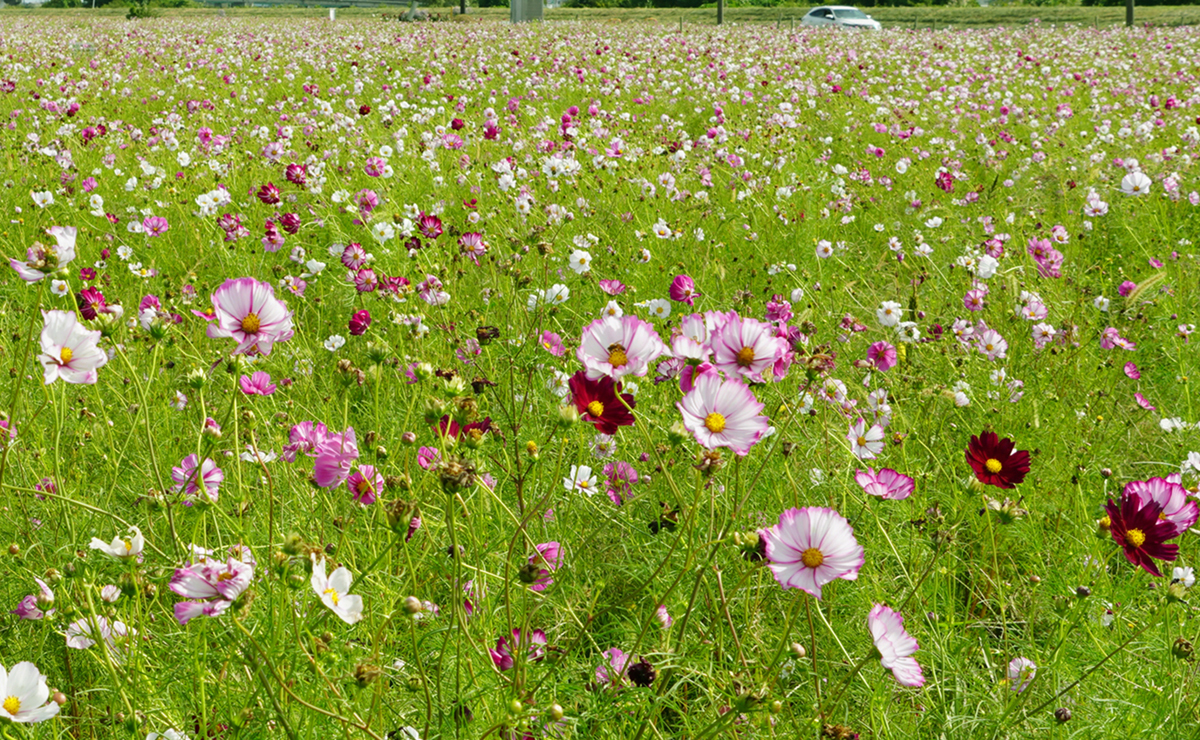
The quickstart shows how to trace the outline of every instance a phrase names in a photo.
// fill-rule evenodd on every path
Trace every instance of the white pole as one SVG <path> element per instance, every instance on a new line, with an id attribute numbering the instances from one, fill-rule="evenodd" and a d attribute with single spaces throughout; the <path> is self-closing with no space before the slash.
<path id="1" fill-rule="evenodd" d="M 336 8 L 331 7 L 329 10 L 329 21 L 336 21 Z"/>

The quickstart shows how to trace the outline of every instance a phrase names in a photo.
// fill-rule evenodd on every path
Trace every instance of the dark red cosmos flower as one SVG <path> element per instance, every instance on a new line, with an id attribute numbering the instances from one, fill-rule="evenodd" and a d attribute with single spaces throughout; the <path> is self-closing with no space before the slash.
<path id="1" fill-rule="evenodd" d="M 1178 534 L 1173 523 L 1161 517 L 1163 509 L 1157 502 L 1127 492 L 1122 494 L 1119 508 L 1110 498 L 1106 506 L 1107 517 L 1110 522 L 1110 532 L 1115 542 L 1124 549 L 1125 556 L 1132 565 L 1139 566 L 1154 576 L 1162 576 L 1153 560 L 1175 561 L 1178 553 L 1178 545 L 1164 543 Z"/>
<path id="2" fill-rule="evenodd" d="M 593 424 L 598 431 L 604 434 L 614 434 L 620 426 L 634 425 L 634 417 L 631 411 L 635 404 L 634 396 L 622 393 L 619 400 L 617 395 L 620 391 L 622 386 L 606 376 L 596 380 L 589 380 L 585 371 L 579 371 L 569 379 L 568 385 L 574 404 L 584 420 Z"/>
<path id="3" fill-rule="evenodd" d="M 982 483 L 1005 489 L 1012 489 L 1017 484 L 1021 483 L 1030 470 L 1030 456 L 1028 451 L 1014 451 L 1015 444 L 1010 438 L 999 438 L 995 432 L 984 432 L 978 436 L 972 436 L 966 452 L 966 460 Z"/>
<path id="4" fill-rule="evenodd" d="M 257 191 L 255 195 L 264 205 L 273 205 L 280 202 L 280 191 L 273 183 L 268 182 Z"/>
<path id="5" fill-rule="evenodd" d="M 106 312 L 107 308 L 105 298 L 100 290 L 96 288 L 84 288 L 77 296 L 77 300 L 82 317 L 86 320 L 95 320 L 99 313 Z"/>
<path id="6" fill-rule="evenodd" d="M 483 435 L 490 432 L 498 433 L 498 429 L 492 423 L 490 417 L 486 417 L 480 421 L 473 422 L 461 426 L 447 415 L 443 415 L 434 428 L 439 437 L 456 440 L 460 439 L 465 435 L 470 436 L 477 442 Z"/>

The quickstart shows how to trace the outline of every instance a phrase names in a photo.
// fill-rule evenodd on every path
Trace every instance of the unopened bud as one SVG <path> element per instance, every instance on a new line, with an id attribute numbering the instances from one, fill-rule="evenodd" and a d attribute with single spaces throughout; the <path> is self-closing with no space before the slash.
<path id="1" fill-rule="evenodd" d="M 405 612 L 411 615 L 417 614 L 423 611 L 423 604 L 416 596 L 408 596 L 403 603 L 403 607 Z"/>
<path id="2" fill-rule="evenodd" d="M 1091 594 L 1090 588 L 1080 585 L 1076 590 L 1076 595 L 1081 599 L 1089 597 Z"/>
<path id="3" fill-rule="evenodd" d="M 556 722 L 562 720 L 564 716 L 564 710 L 559 704 L 555 703 L 550 708 L 550 716 L 552 720 Z"/>
<path id="4" fill-rule="evenodd" d="M 803 645 L 797 642 L 793 642 L 790 647 L 791 652 L 796 659 L 803 659 L 807 656 L 806 650 Z"/>
<path id="5" fill-rule="evenodd" d="M 417 437 L 415 433 L 410 431 L 406 431 L 401 437 L 402 444 L 409 445 L 415 444 Z"/>
<path id="6" fill-rule="evenodd" d="M 561 406 L 558 410 L 558 423 L 562 426 L 569 427 L 577 423 L 580 419 L 580 415 L 577 409 L 573 406 Z"/>
<path id="7" fill-rule="evenodd" d="M 1054 716 L 1058 723 L 1065 723 L 1071 720 L 1072 715 L 1070 710 L 1066 707 L 1061 707 L 1055 710 Z"/>

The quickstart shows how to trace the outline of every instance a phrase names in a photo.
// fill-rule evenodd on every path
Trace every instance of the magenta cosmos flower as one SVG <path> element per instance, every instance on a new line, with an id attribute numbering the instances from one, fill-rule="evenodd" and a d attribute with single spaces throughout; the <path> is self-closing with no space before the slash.
<path id="1" fill-rule="evenodd" d="M 775 334 L 775 329 L 772 325 L 753 319 L 733 315 L 713 331 L 711 338 L 714 365 L 729 377 L 739 375 L 755 382 L 763 382 L 763 372 L 769 372 L 786 351 L 786 343 Z"/>
<path id="2" fill-rule="evenodd" d="M 894 677 L 902 685 L 910 687 L 919 687 L 926 683 L 920 665 L 910 656 L 919 649 L 919 643 L 905 631 L 903 617 L 897 612 L 882 604 L 876 604 L 868 616 L 868 624 L 874 644 L 880 655 L 882 665 L 893 672 Z"/>
<path id="3" fill-rule="evenodd" d="M 224 477 L 223 472 L 212 459 L 206 458 L 197 474 L 197 462 L 199 457 L 195 454 L 191 454 L 182 460 L 179 467 L 172 467 L 172 479 L 175 484 L 173 491 L 185 491 L 187 495 L 193 496 L 198 495 L 202 486 L 205 494 L 212 503 L 217 503 L 219 495 L 219 487 Z"/>
<path id="4" fill-rule="evenodd" d="M 212 298 L 216 323 L 208 326 L 207 335 L 211 338 L 233 338 L 239 343 L 233 354 L 269 354 L 275 342 L 286 341 L 293 336 L 292 314 L 288 311 L 286 305 L 275 297 L 272 286 L 248 277 L 228 280 L 213 293 Z"/>
<path id="5" fill-rule="evenodd" d="M 886 372 L 897 364 L 897 352 L 894 346 L 887 342 L 883 341 L 879 341 L 874 343 L 868 347 L 867 354 L 867 360 L 873 367 L 881 372 Z"/>
<path id="6" fill-rule="evenodd" d="M 619 318 L 609 316 L 593 322 L 583 330 L 576 356 L 586 370 L 588 378 L 595 380 L 606 376 L 617 380 L 626 375 L 644 376 L 648 370 L 649 364 L 666 352 L 666 348 L 652 325 L 634 316 L 626 316 Z"/>
<path id="7" fill-rule="evenodd" d="M 38 357 L 44 367 L 44 384 L 49 384 L 60 378 L 71 384 L 95 384 L 98 378 L 97 370 L 108 362 L 108 355 L 97 346 L 102 332 L 89 330 L 81 326 L 74 312 L 55 310 L 43 313 L 44 325 L 40 338 L 42 352 Z"/>
<path id="8" fill-rule="evenodd" d="M 560 543 L 556 541 L 535 545 L 536 554 L 529 557 L 528 563 L 538 569 L 531 587 L 532 591 L 542 591 L 554 583 L 552 574 L 562 565 L 561 548 Z"/>
<path id="9" fill-rule="evenodd" d="M 901 500 L 907 498 L 913 491 L 915 487 L 914 480 L 908 476 L 886 468 L 876 471 L 869 467 L 866 471 L 860 470 L 856 471 L 855 480 L 867 494 L 890 500 Z"/>
<path id="10" fill-rule="evenodd" d="M 503 672 L 512 669 L 515 664 L 514 650 L 519 651 L 522 647 L 528 651 L 528 662 L 539 662 L 544 659 L 547 640 L 545 632 L 539 629 L 532 630 L 523 640 L 521 630 L 517 628 L 512 631 L 512 639 L 502 636 L 498 638 L 496 648 L 487 650 L 497 669 Z"/>
<path id="11" fill-rule="evenodd" d="M 364 505 L 371 505 L 376 501 L 378 494 L 384 490 L 385 480 L 374 466 L 360 465 L 355 472 L 346 479 L 346 484 L 355 502 Z"/>
<path id="12" fill-rule="evenodd" d="M 694 436 L 698 444 L 710 450 L 726 446 L 743 457 L 769 430 L 769 419 L 760 414 L 764 407 L 745 383 L 736 378 L 722 381 L 715 372 L 696 375 L 692 388 L 676 406 L 682 415 L 684 425 Z"/>
<path id="13" fill-rule="evenodd" d="M 856 580 L 859 570 L 865 562 L 865 552 L 854 537 L 853 529 L 845 518 L 832 509 L 820 507 L 809 507 L 801 509 L 794 508 L 783 512 L 777 525 L 765 531 L 766 553 L 770 568 L 776 579 L 785 589 L 798 588 L 820 599 L 822 586 L 837 579 Z"/>
<path id="14" fill-rule="evenodd" d="M 250 376 L 242 376 L 239 381 L 240 387 L 244 394 L 249 395 L 260 395 L 267 396 L 272 394 L 276 391 L 277 386 L 271 382 L 271 378 L 269 374 L 263 371 L 256 371 Z"/>
<path id="15" fill-rule="evenodd" d="M 687 275 L 678 275 L 673 280 L 669 288 L 669 296 L 673 301 L 685 303 L 690 307 L 694 306 L 694 299 L 700 294 L 696 291 L 693 279 Z"/>

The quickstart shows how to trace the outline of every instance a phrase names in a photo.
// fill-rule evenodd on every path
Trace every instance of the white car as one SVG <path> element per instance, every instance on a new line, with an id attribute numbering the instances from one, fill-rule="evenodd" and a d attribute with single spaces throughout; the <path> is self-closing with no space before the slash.
<path id="1" fill-rule="evenodd" d="M 881 30 L 881 24 L 856 8 L 847 6 L 821 6 L 813 9 L 801 19 L 801 25 L 817 27 L 832 26 L 845 28 L 869 30 Z"/>

